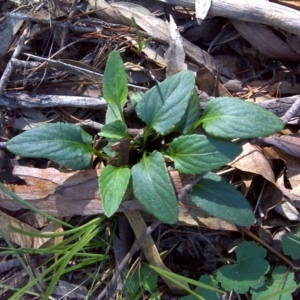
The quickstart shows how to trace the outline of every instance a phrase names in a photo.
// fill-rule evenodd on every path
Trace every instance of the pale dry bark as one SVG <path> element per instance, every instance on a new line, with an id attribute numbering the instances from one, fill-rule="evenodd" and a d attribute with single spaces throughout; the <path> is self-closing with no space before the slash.
<path id="1" fill-rule="evenodd" d="M 251 22 L 266 24 L 266 25 L 276 27 L 294 34 L 300 35 L 300 24 L 299 11 L 288 7 L 267 1 L 259 0 L 250 1 L 248 0 L 212 0 L 211 6 L 208 13 L 211 15 Z M 195 9 L 195 0 L 155 0 L 162 2 L 185 7 L 192 9 Z"/>

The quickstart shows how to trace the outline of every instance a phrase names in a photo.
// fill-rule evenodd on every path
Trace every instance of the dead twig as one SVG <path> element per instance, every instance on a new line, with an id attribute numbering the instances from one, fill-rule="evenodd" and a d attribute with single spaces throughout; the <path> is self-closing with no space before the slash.
<path id="1" fill-rule="evenodd" d="M 4 89 L 5 89 L 10 76 L 14 70 L 13 59 L 17 58 L 20 54 L 24 46 L 24 43 L 32 25 L 30 24 L 32 23 L 28 23 L 19 39 L 18 43 L 12 55 L 12 56 L 5 69 L 0 80 L 0 98 L 2 98 L 2 96 Z M 5 128 L 5 122 L 2 107 L 0 110 L 1 125 Z"/>

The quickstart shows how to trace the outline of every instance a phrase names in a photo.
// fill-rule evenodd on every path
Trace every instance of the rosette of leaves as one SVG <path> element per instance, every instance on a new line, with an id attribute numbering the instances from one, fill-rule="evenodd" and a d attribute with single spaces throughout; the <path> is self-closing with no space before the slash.
<path id="1" fill-rule="evenodd" d="M 100 175 L 99 182 L 100 193 L 104 211 L 107 216 L 113 215 L 119 206 L 130 184 L 134 195 L 144 208 L 164 223 L 175 223 L 178 215 L 177 197 L 167 169 L 167 161 L 172 163 L 177 170 L 184 174 L 200 174 L 207 173 L 193 189 L 191 198 L 194 204 L 213 216 L 244 226 L 251 225 L 254 221 L 253 211 L 247 200 L 234 188 L 219 176 L 211 172 L 236 158 L 242 152 L 241 146 L 231 140 L 264 136 L 275 133 L 283 128 L 283 123 L 277 116 L 263 108 L 236 98 L 225 97 L 215 98 L 208 102 L 203 113 L 200 117 L 199 100 L 194 91 L 196 79 L 191 71 L 183 71 L 167 79 L 150 89 L 144 94 L 139 93 L 134 98 L 134 105 L 137 116 L 145 125 L 142 138 L 130 136 L 123 111 L 128 95 L 127 80 L 122 59 L 117 51 L 113 51 L 109 56 L 104 73 L 103 94 L 108 104 L 106 123 L 98 135 L 108 141 L 108 146 L 101 150 L 92 149 L 92 137 L 76 125 L 59 123 L 44 125 L 25 132 L 11 139 L 6 146 L 12 152 L 21 156 L 47 158 L 72 169 L 89 168 L 92 152 L 108 163 Z M 129 148 L 128 153 L 129 159 L 127 164 L 122 164 L 120 151 L 111 149 L 110 145 L 128 140 Z M 204 129 L 205 134 L 194 134 L 199 125 Z"/>

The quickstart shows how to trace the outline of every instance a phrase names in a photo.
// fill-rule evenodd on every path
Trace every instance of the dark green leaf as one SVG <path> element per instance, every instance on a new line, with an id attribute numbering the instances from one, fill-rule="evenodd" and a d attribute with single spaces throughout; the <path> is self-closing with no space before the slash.
<path id="1" fill-rule="evenodd" d="M 107 61 L 104 74 L 103 85 L 103 96 L 107 102 L 116 104 L 119 108 L 123 108 L 124 103 L 125 104 L 128 92 L 127 80 L 123 62 L 121 57 L 117 51 L 112 51 Z"/>
<path id="2" fill-rule="evenodd" d="M 243 242 L 239 244 L 236 250 L 237 262 L 233 265 L 224 266 L 219 269 L 217 275 L 217 279 L 225 290 L 230 291 L 234 290 L 238 293 L 244 294 L 248 291 L 250 287 L 254 288 L 258 288 L 264 284 L 264 274 L 268 272 L 269 268 L 268 262 L 264 259 L 267 252 L 264 248 L 259 246 L 255 244 L 252 240 L 251 242 Z"/>
<path id="3" fill-rule="evenodd" d="M 111 138 L 119 140 L 124 138 L 128 136 L 126 123 L 125 125 L 124 122 L 119 120 L 117 120 L 102 126 L 104 127 L 100 130 L 102 131 L 97 134 L 100 136 L 101 136 L 112 139 Z"/>
<path id="4" fill-rule="evenodd" d="M 277 132 L 282 129 L 284 125 L 280 118 L 279 118 L 274 114 L 263 108 L 257 105 L 235 98 L 223 97 L 225 98 L 215 98 L 209 101 L 206 106 L 202 117 L 201 118 L 199 123 L 202 123 L 204 128 L 207 133 L 213 136 L 229 139 L 236 138 L 252 138 L 262 136 L 267 136 Z"/>
<path id="5" fill-rule="evenodd" d="M 99 178 L 99 186 L 101 198 L 103 205 L 103 210 L 106 216 L 110 217 L 116 212 L 119 207 L 122 200 L 126 191 L 129 182 L 130 176 L 130 169 L 123 167 L 115 167 L 108 164 L 102 171 Z"/>
<path id="6" fill-rule="evenodd" d="M 289 255 L 295 260 L 300 258 L 300 227 L 298 227 L 297 232 L 297 234 L 287 233 L 283 236 L 281 243 L 282 249 L 283 247 L 283 252 L 287 255 Z"/>
<path id="7" fill-rule="evenodd" d="M 218 167 L 220 167 L 236 158 L 242 151 L 242 147 L 237 144 L 219 139 L 217 139 L 203 135 L 198 135 L 194 134 L 194 135 L 181 136 L 173 140 L 170 146 L 170 153 L 168 154 L 174 161 L 176 169 L 185 174 L 198 174 L 210 171 Z"/>
<path id="8" fill-rule="evenodd" d="M 153 292 L 157 289 L 158 284 L 157 283 L 158 277 L 157 273 L 152 270 L 147 266 L 143 266 L 141 270 L 141 275 L 140 277 L 142 286 L 148 291 L 152 293 Z"/>
<path id="9" fill-rule="evenodd" d="M 92 137 L 78 126 L 72 124 L 58 123 L 50 124 L 34 128 L 19 135 L 10 140 L 7 144 L 7 148 L 12 152 L 18 155 L 26 157 L 42 158 L 46 158 L 62 165 L 68 168 L 75 169 L 84 169 L 89 167 L 91 159 L 92 149 L 91 145 L 92 141 Z"/>
<path id="10" fill-rule="evenodd" d="M 133 192 L 135 196 L 144 207 L 152 214 L 160 220 L 165 223 L 171 224 L 177 222 L 178 212 L 178 205 L 176 195 L 167 170 L 163 157 L 160 152 L 154 151 L 149 157 L 144 156 L 141 161 L 132 168 L 132 174 Z"/>
<path id="11" fill-rule="evenodd" d="M 180 122 L 179 126 L 177 127 L 177 131 L 181 132 L 184 134 L 188 133 L 193 127 L 197 120 L 198 120 L 200 112 L 200 104 L 199 99 L 196 93 L 193 93 L 190 100 L 186 111 L 183 117 Z"/>
<path id="12" fill-rule="evenodd" d="M 154 128 L 159 134 L 165 135 L 171 132 L 181 120 L 188 106 L 189 101 L 195 85 L 195 79 L 194 74 L 190 71 L 183 71 L 167 79 L 161 83 L 150 89 L 138 103 L 136 109 L 138 115 L 147 125 L 148 129 Z"/>
<path id="13" fill-rule="evenodd" d="M 211 215 L 228 221 L 243 226 L 248 226 L 254 224 L 254 214 L 252 209 L 248 202 L 241 193 L 240 193 L 231 185 L 219 176 L 213 173 L 207 173 L 194 187 L 192 193 L 192 200 L 194 204 L 202 210 Z"/>

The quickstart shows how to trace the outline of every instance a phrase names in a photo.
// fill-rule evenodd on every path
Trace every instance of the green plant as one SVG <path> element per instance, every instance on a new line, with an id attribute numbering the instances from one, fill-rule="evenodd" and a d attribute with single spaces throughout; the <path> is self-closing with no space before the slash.
<path id="1" fill-rule="evenodd" d="M 250 225 L 254 223 L 254 214 L 252 208 L 243 196 L 223 179 L 211 171 L 231 161 L 241 153 L 242 149 L 239 144 L 230 140 L 270 135 L 283 128 L 283 122 L 275 115 L 260 107 L 236 98 L 215 98 L 209 101 L 200 119 L 199 101 L 194 91 L 196 81 L 191 71 L 182 71 L 150 89 L 144 94 L 139 93 L 134 96 L 134 105 L 138 117 L 145 125 L 142 137 L 132 137 L 128 130 L 123 110 L 128 94 L 127 80 L 122 60 L 118 52 L 113 51 L 108 58 L 104 75 L 103 94 L 108 104 L 105 123 L 99 135 L 109 143 L 104 149 L 96 150 L 91 145 L 92 137 L 76 125 L 57 123 L 34 128 L 11 139 L 7 144 L 7 148 L 15 154 L 27 157 L 40 157 L 47 158 L 72 169 L 89 168 L 92 152 L 108 163 L 99 177 L 99 186 L 104 212 L 108 216 L 112 216 L 118 208 L 128 187 L 132 188 L 134 196 L 147 210 L 164 223 L 176 223 L 178 212 L 177 197 L 168 173 L 167 164 L 171 161 L 179 172 L 186 174 L 207 174 L 193 188 L 191 198 L 195 205 L 212 215 L 243 226 Z M 116 143 L 127 143 L 129 150 L 124 151 L 116 150 L 111 146 Z M 194 133 L 201 126 L 205 133 L 201 134 Z"/>
<path id="2" fill-rule="evenodd" d="M 149 293 L 150 297 L 146 299 L 156 300 L 160 299 L 158 291 L 158 286 L 157 282 L 158 278 L 158 274 L 153 271 L 146 265 L 142 265 L 141 268 L 136 268 L 130 272 L 126 272 L 124 282 L 128 295 L 125 299 L 140 299 L 145 292 Z"/>
<path id="3" fill-rule="evenodd" d="M 223 291 L 219 290 L 219 283 L 225 291 L 230 292 L 234 291 L 239 294 L 251 293 L 251 299 L 258 300 L 266 300 L 277 299 L 292 300 L 292 294 L 300 285 L 295 282 L 295 274 L 284 266 L 279 265 L 272 269 L 265 258 L 267 251 L 262 247 L 257 245 L 253 242 L 248 242 L 244 241 L 238 245 L 235 251 L 236 255 L 236 260 L 230 259 L 231 263 L 226 260 L 227 265 L 220 267 L 216 273 L 215 279 L 209 275 L 201 275 L 198 282 L 181 276 L 181 280 L 189 283 L 197 287 L 194 291 L 188 290 L 189 295 L 180 298 L 180 300 L 213 299 L 221 300 Z M 149 267 L 154 270 L 159 274 L 166 276 L 165 271 L 152 266 Z M 174 281 L 177 275 L 169 275 Z"/>
<path id="4" fill-rule="evenodd" d="M 151 37 L 146 39 L 147 40 L 142 41 L 142 39 L 139 29 L 137 25 L 134 17 L 131 17 L 131 21 L 133 26 L 135 29 L 137 38 L 138 46 L 138 52 L 140 55 L 142 51 L 146 44 L 151 41 L 152 38 Z"/>

